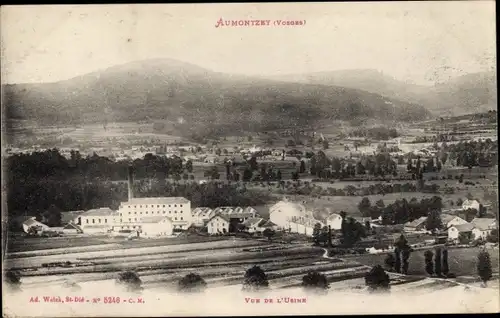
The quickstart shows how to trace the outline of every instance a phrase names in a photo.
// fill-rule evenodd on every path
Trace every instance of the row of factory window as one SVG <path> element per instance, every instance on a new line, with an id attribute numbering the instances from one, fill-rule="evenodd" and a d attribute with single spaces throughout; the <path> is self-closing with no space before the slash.
<path id="1" fill-rule="evenodd" d="M 132 222 L 132 218 L 130 218 L 129 217 L 128 222 Z M 174 220 L 176 221 L 179 219 L 176 217 L 174 217 Z M 134 222 L 137 222 L 137 218 L 134 218 Z M 183 217 L 180 217 L 180 220 L 183 221 Z M 120 219 L 120 222 L 123 223 L 123 219 Z"/>
<path id="2" fill-rule="evenodd" d="M 160 211 L 156 211 L 156 214 L 160 214 L 160 212 L 163 212 L 161 213 L 166 214 L 166 211 Z M 136 210 L 133 214 L 137 215 L 138 214 Z M 155 215 L 155 211 L 151 211 L 152 216 L 154 213 Z M 138 213 L 142 215 L 144 213 L 141 211 Z M 173 211 L 175 215 L 176 213 L 177 215 L 178 211 Z M 180 214 L 183 214 L 184 211 L 179 211 Z M 131 215 L 132 213 L 133 212 L 128 212 L 128 215 Z M 172 214 L 172 211 L 168 211 L 169 214 Z M 148 211 L 143 212 L 146 214 L 148 214 Z M 120 213 L 120 216 L 123 216 L 123 213 Z"/>
<path id="3" fill-rule="evenodd" d="M 121 226 L 121 230 L 129 229 L 133 228 L 131 229 L 136 229 L 140 230 L 143 228 L 139 225 L 135 226 L 137 225 L 130 226 L 126 225 L 127 226 Z M 178 228 L 183 229 L 183 225 L 174 225 L 174 228 Z M 115 229 L 114 227 L 113 229 Z"/>
<path id="4" fill-rule="evenodd" d="M 131 205 L 127 205 L 127 208 L 132 208 L 132 206 Z M 141 205 L 139 205 L 139 208 L 143 208 L 143 206 Z M 134 205 L 133 208 L 137 208 L 137 205 Z M 151 208 L 154 208 L 154 205 L 150 205 Z M 160 208 L 160 205 L 156 205 L 157 208 Z M 163 204 L 163 208 L 167 207 L 165 206 L 167 205 Z M 181 205 L 180 203 L 179 207 L 183 207 L 182 203 Z M 177 204 L 174 204 L 174 207 L 177 207 Z M 145 205 L 145 208 L 148 208 L 148 205 Z M 169 207 L 171 207 L 170 203 L 168 206 Z"/>
<path id="5" fill-rule="evenodd" d="M 96 220 L 94 219 L 92 219 L 92 223 L 95 224 L 96 222 Z M 98 223 L 101 223 L 102 219 L 99 218 L 98 221 Z M 89 224 L 89 219 L 86 219 L 86 224 Z M 104 223 L 107 223 L 107 219 L 104 219 Z"/>

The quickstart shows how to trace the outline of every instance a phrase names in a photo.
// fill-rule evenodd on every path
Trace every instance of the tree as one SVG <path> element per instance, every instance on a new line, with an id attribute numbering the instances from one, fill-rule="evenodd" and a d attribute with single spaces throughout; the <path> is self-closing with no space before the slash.
<path id="1" fill-rule="evenodd" d="M 405 247 L 402 251 L 401 255 L 402 259 L 402 273 L 406 275 L 408 274 L 409 263 L 409 259 L 411 252 L 411 248 L 407 247 Z"/>
<path id="2" fill-rule="evenodd" d="M 448 251 L 447 249 L 443 249 L 442 252 L 442 274 L 443 272 L 444 276 L 448 276 L 449 272 L 448 255 Z"/>
<path id="3" fill-rule="evenodd" d="M 199 275 L 194 273 L 190 273 L 180 279 L 178 283 L 178 291 L 182 292 L 186 292 L 190 293 L 195 292 L 202 292 L 206 290 L 207 284 L 203 278 Z"/>
<path id="4" fill-rule="evenodd" d="M 325 138 L 322 142 L 323 149 L 325 149 L 325 150 L 329 148 L 329 143 Z"/>
<path id="5" fill-rule="evenodd" d="M 192 173 L 193 169 L 193 164 L 191 160 L 189 160 L 191 159 L 187 160 L 185 167 L 188 173 Z"/>
<path id="6" fill-rule="evenodd" d="M 278 169 L 277 174 L 277 180 L 281 181 L 282 177 L 281 170 Z"/>
<path id="7" fill-rule="evenodd" d="M 490 256 L 488 252 L 484 249 L 481 249 L 481 250 L 478 255 L 477 260 L 477 270 L 479 277 L 480 277 L 484 287 L 486 286 L 488 279 L 489 281 L 492 277 L 492 268 Z"/>
<path id="8" fill-rule="evenodd" d="M 142 291 L 143 287 L 142 286 L 142 282 L 137 273 L 132 271 L 124 271 L 126 272 L 119 273 L 118 277 L 116 281 L 117 285 L 118 285 L 126 290 L 126 291 L 131 292 L 137 292 Z"/>
<path id="9" fill-rule="evenodd" d="M 56 227 L 61 225 L 61 211 L 56 205 L 52 204 L 49 208 L 43 215 L 46 220 L 48 226 L 52 227 Z"/>
<path id="10" fill-rule="evenodd" d="M 395 262 L 395 258 L 393 254 L 389 253 L 386 257 L 384 261 L 384 265 L 385 264 L 388 271 L 392 271 L 394 270 Z"/>
<path id="11" fill-rule="evenodd" d="M 368 216 L 370 211 L 371 205 L 369 198 L 365 197 L 364 196 L 360 202 L 359 201 L 358 208 L 359 210 L 363 216 Z"/>
<path id="12" fill-rule="evenodd" d="M 390 288 L 390 280 L 389 276 L 380 265 L 375 265 L 365 276 L 365 283 L 368 287 L 370 291 L 388 291 Z"/>
<path id="13" fill-rule="evenodd" d="M 266 228 L 263 232 L 264 237 L 267 237 L 269 241 L 271 241 L 273 236 L 275 235 L 275 231 L 269 228 Z"/>
<path id="14" fill-rule="evenodd" d="M 304 173 L 306 170 L 305 164 L 304 160 L 301 160 L 300 162 L 300 166 L 299 171 L 300 173 Z"/>
<path id="15" fill-rule="evenodd" d="M 310 272 L 302 278 L 302 285 L 303 289 L 309 292 L 311 292 L 321 294 L 326 294 L 329 288 L 329 284 L 325 275 L 320 273 L 316 271 L 311 271 L 313 272 Z"/>
<path id="16" fill-rule="evenodd" d="M 426 220 L 426 229 L 430 231 L 438 229 L 440 229 L 443 227 L 442 220 L 440 215 L 439 210 L 435 209 L 435 210 L 430 211 Z"/>
<path id="17" fill-rule="evenodd" d="M 316 223 L 314 226 L 313 231 L 313 235 L 312 233 L 314 245 L 318 246 L 320 244 L 321 238 L 320 239 L 321 233 L 321 229 L 322 231 L 321 225 L 320 223 Z"/>
<path id="18" fill-rule="evenodd" d="M 443 276 L 442 275 L 442 269 L 441 252 L 441 248 L 437 247 L 435 250 L 435 254 L 434 265 L 435 265 L 434 270 L 435 274 L 439 277 Z"/>
<path id="19" fill-rule="evenodd" d="M 38 226 L 30 226 L 27 231 L 27 235 L 30 236 L 37 236 L 39 231 Z"/>
<path id="20" fill-rule="evenodd" d="M 8 270 L 5 275 L 4 281 L 8 291 L 13 292 L 17 292 L 21 291 L 21 285 L 20 274 L 17 272 L 12 270 Z"/>
<path id="21" fill-rule="evenodd" d="M 426 250 L 428 251 L 424 252 L 425 264 L 425 269 L 427 273 L 431 276 L 434 274 L 433 253 L 431 250 Z"/>
<path id="22" fill-rule="evenodd" d="M 245 291 L 257 291 L 269 288 L 269 284 L 268 281 L 267 276 L 263 270 L 259 266 L 255 265 L 250 268 L 245 272 L 243 285 L 242 290 Z"/>
<path id="23" fill-rule="evenodd" d="M 243 170 L 243 181 L 250 181 L 252 177 L 253 173 L 251 172 L 253 171 L 248 168 L 245 168 L 244 172 Z"/>

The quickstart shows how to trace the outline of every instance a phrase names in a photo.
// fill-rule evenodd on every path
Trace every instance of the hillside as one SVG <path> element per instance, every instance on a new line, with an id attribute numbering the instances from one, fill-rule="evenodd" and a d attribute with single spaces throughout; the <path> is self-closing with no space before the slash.
<path id="1" fill-rule="evenodd" d="M 420 106 L 356 89 L 332 86 L 292 83 L 218 73 L 189 64 L 169 59 L 155 59 L 124 64 L 57 83 L 5 85 L 4 98 L 7 118 L 37 120 L 40 124 L 116 121 L 144 121 L 163 120 L 172 124 L 175 131 L 183 135 L 191 134 L 224 133 L 231 130 L 259 131 L 294 126 L 314 126 L 320 121 L 335 119 L 349 120 L 357 117 L 404 121 L 419 120 L 428 117 L 428 112 Z"/>
<path id="2" fill-rule="evenodd" d="M 426 86 L 407 83 L 395 79 L 376 70 L 366 69 L 346 70 L 327 72 L 320 72 L 304 74 L 296 74 L 274 77 L 270 79 L 293 82 L 337 86 L 358 89 L 408 102 L 422 105 L 436 114 L 458 115 L 496 109 L 496 76 L 494 72 L 487 72 L 467 74 L 433 86 Z"/>

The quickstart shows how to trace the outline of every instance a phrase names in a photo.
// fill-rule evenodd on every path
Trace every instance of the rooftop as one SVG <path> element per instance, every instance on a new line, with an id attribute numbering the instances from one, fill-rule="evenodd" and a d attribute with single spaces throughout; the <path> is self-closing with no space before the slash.
<path id="1" fill-rule="evenodd" d="M 126 202 L 124 203 L 135 204 L 168 204 L 185 203 L 189 203 L 191 202 L 187 199 L 183 197 L 145 197 L 143 198 L 133 198 Z"/>
<path id="2" fill-rule="evenodd" d="M 405 226 L 412 227 L 416 227 L 423 224 L 427 219 L 428 218 L 424 216 L 407 223 L 406 222 Z"/>
<path id="3" fill-rule="evenodd" d="M 466 224 L 455 225 L 451 227 L 454 228 L 452 227 L 456 228 L 459 232 L 471 232 L 474 227 L 475 226 L 469 223 L 465 223 Z"/>
<path id="4" fill-rule="evenodd" d="M 471 223 L 474 227 L 484 231 L 489 229 L 496 224 L 496 219 L 492 218 L 474 218 L 471 222 Z"/>
<path id="5" fill-rule="evenodd" d="M 116 214 L 117 213 L 109 208 L 100 208 L 96 209 L 92 209 L 78 215 L 85 216 L 112 216 Z"/>

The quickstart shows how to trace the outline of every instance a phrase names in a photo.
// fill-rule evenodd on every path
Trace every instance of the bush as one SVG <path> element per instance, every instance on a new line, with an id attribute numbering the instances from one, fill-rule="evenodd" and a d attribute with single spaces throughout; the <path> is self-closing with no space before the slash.
<path id="1" fill-rule="evenodd" d="M 434 274 L 433 254 L 433 252 L 429 250 L 428 249 L 425 253 L 424 251 L 425 263 L 425 269 L 427 273 L 431 276 Z"/>
<path id="2" fill-rule="evenodd" d="M 379 290 L 381 291 L 385 291 L 390 289 L 390 279 L 389 277 L 380 265 L 376 265 L 371 269 L 369 273 L 366 274 L 365 279 L 365 283 L 371 291 L 375 291 Z"/>
<path id="3" fill-rule="evenodd" d="M 127 291 L 130 292 L 137 292 L 142 291 L 142 282 L 137 273 L 136 273 L 132 271 L 127 271 L 119 274 L 116 283 Z"/>
<path id="4" fill-rule="evenodd" d="M 207 284 L 201 276 L 197 274 L 191 273 L 190 273 L 179 280 L 178 285 L 178 291 L 191 293 L 192 292 L 201 292 L 205 291 Z"/>
<path id="5" fill-rule="evenodd" d="M 263 270 L 258 266 L 255 265 L 247 270 L 245 273 L 243 285 L 242 290 L 247 291 L 258 291 L 263 289 L 267 289 L 269 286 L 267 276 Z"/>
<path id="6" fill-rule="evenodd" d="M 10 270 L 6 272 L 4 280 L 5 286 L 6 286 L 8 291 L 12 292 L 16 292 L 21 290 L 21 284 L 20 275 L 19 273 L 15 271 Z"/>
<path id="7" fill-rule="evenodd" d="M 314 272 L 310 272 L 302 278 L 302 287 L 307 291 L 311 291 L 315 293 L 326 294 L 328 289 L 329 289 L 329 284 L 325 275 L 320 273 L 316 271 L 312 271 Z"/>

